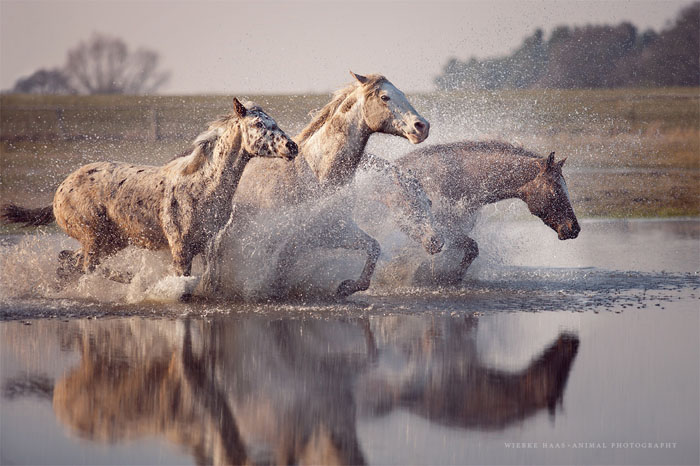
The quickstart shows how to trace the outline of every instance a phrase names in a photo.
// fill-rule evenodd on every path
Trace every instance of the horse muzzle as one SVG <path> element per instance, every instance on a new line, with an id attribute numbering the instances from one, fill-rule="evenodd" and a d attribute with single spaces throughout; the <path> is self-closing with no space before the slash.
<path id="1" fill-rule="evenodd" d="M 407 139 L 413 144 L 418 144 L 424 141 L 429 135 L 430 128 L 430 124 L 427 120 L 422 119 L 414 121 L 408 125 L 408 129 L 405 134 Z"/>
<path id="2" fill-rule="evenodd" d="M 560 226 L 557 230 L 559 240 L 575 239 L 579 234 L 581 229 L 577 222 L 568 222 L 564 225 Z"/>
<path id="3" fill-rule="evenodd" d="M 297 145 L 294 141 L 290 140 L 285 144 L 283 151 L 280 151 L 280 155 L 286 159 L 291 160 L 295 158 L 298 154 L 299 150 Z"/>

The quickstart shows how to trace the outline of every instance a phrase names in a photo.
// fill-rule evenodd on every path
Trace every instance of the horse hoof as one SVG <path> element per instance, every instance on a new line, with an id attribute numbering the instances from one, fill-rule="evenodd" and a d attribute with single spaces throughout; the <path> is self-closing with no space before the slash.
<path id="1" fill-rule="evenodd" d="M 352 280 L 344 280 L 338 287 L 336 292 L 336 296 L 340 298 L 345 298 L 359 290 L 359 288 L 356 281 Z"/>

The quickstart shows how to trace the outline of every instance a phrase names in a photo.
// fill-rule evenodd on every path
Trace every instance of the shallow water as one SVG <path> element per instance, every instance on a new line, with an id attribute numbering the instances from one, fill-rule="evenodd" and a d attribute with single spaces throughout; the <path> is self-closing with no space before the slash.
<path id="1" fill-rule="evenodd" d="M 250 462 L 254 463 L 495 464 L 696 464 L 700 463 L 700 220 L 583 221 L 581 237 L 563 242 L 538 221 L 502 222 L 494 212 L 485 214 L 473 231 L 482 251 L 461 287 L 432 289 L 391 286 L 380 281 L 391 259 L 384 256 L 374 288 L 343 303 L 251 304 L 115 300 L 127 292 L 111 293 L 95 278 L 71 295 L 57 295 L 40 286 L 53 265 L 21 242 L 34 241 L 45 254 L 66 246 L 56 234 L 31 239 L 5 238 L 2 254 L 22 252 L 39 270 L 34 275 L 18 267 L 2 277 L 0 340 L 1 353 L 0 464 L 176 464 Z M 167 261 L 161 257 L 134 253 L 122 259 L 159 274 Z M 6 289 L 25 286 L 21 293 Z"/>

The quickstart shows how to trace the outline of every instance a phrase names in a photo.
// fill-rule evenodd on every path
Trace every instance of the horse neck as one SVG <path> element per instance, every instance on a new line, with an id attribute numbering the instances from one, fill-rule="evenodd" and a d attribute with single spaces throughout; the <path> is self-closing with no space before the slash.
<path id="1" fill-rule="evenodd" d="M 349 110 L 344 110 L 345 102 L 341 103 L 336 110 L 317 131 L 300 143 L 300 150 L 304 160 L 311 169 L 321 185 L 325 187 L 335 187 L 344 185 L 352 178 L 362 157 L 365 148 L 372 132 L 365 122 L 362 113 L 363 98 L 360 98 Z M 345 99 L 355 99 L 354 92 Z"/>
<path id="2" fill-rule="evenodd" d="M 213 151 L 211 159 L 207 165 L 202 171 L 202 176 L 206 181 L 208 194 L 216 193 L 223 198 L 231 198 L 234 193 L 240 179 L 247 164 L 252 157 L 249 153 L 242 148 L 242 144 L 240 132 L 237 127 L 228 134 L 222 135 L 218 141 Z"/>
<path id="3" fill-rule="evenodd" d="M 499 157 L 493 162 L 498 168 L 494 170 L 490 170 L 485 182 L 482 185 L 486 203 L 491 203 L 514 198 L 521 198 L 522 194 L 522 188 L 536 177 L 541 169 L 537 158 L 533 158 L 511 154 L 505 154 L 506 157 Z"/>

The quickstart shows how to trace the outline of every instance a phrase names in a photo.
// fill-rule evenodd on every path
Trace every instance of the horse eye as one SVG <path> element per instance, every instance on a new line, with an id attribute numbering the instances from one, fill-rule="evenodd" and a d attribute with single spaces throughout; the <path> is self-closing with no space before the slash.
<path id="1" fill-rule="evenodd" d="M 258 121 L 254 124 L 254 127 L 258 128 L 262 128 L 263 126 L 262 122 Z"/>
<path id="2" fill-rule="evenodd" d="M 390 100 L 390 97 L 387 95 L 381 95 L 381 97 L 380 97 L 382 101 L 386 102 Z"/>

